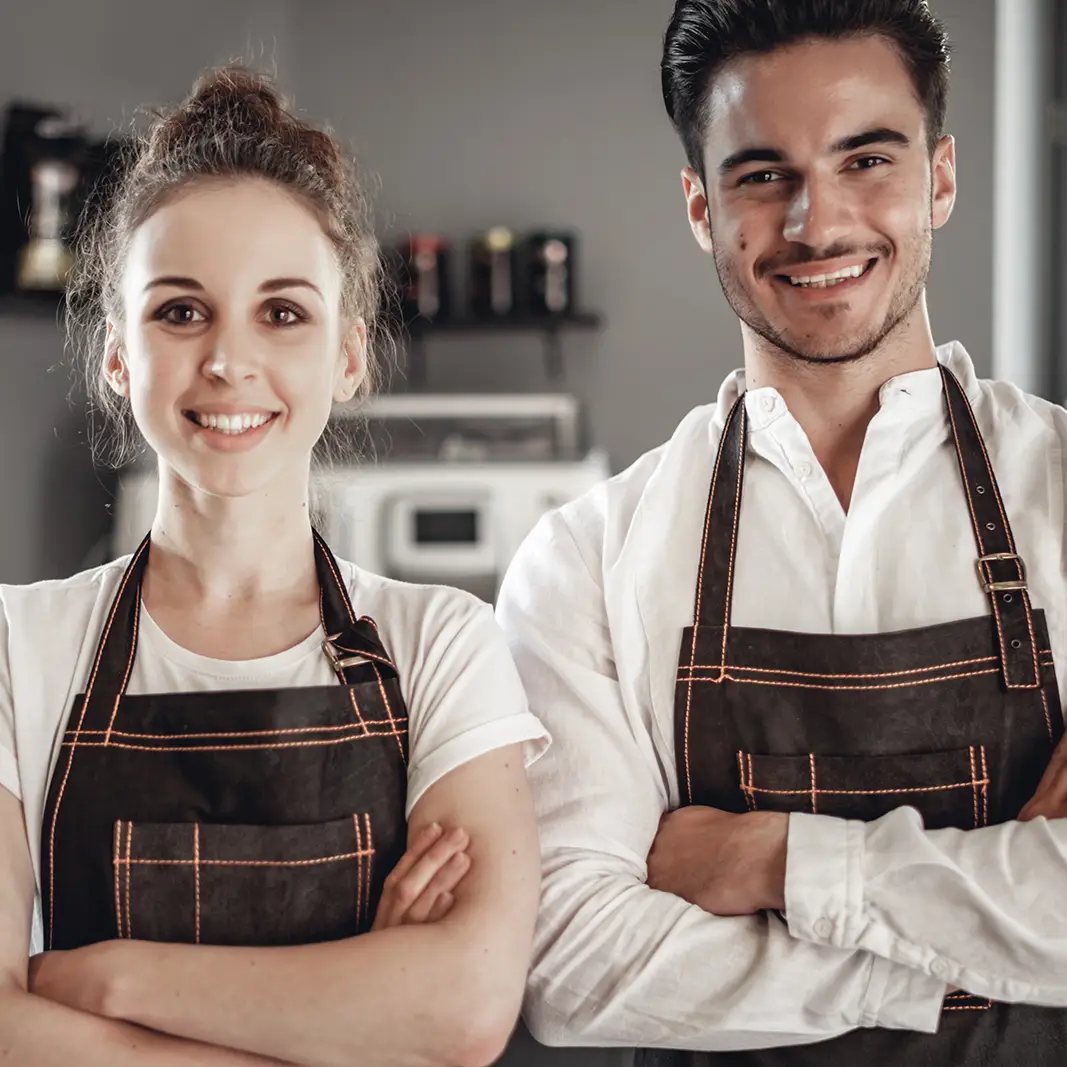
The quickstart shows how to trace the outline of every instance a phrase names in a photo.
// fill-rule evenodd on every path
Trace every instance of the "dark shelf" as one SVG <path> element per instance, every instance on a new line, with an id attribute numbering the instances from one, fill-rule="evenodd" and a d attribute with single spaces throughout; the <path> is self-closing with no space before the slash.
<path id="1" fill-rule="evenodd" d="M 426 381 L 426 344 L 431 337 L 469 335 L 499 335 L 509 333 L 529 333 L 542 338 L 545 369 L 549 380 L 558 383 L 563 377 L 562 332 L 598 330 L 603 324 L 603 317 L 597 312 L 578 312 L 567 316 L 518 316 L 496 319 L 454 318 L 437 321 L 417 319 L 405 324 L 404 331 L 410 343 L 407 345 L 409 378 L 417 388 Z"/>

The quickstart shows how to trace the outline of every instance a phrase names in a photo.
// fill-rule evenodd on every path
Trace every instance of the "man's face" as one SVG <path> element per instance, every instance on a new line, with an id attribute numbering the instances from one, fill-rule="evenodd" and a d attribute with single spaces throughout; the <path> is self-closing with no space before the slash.
<path id="1" fill-rule="evenodd" d="M 691 223 L 700 244 L 713 254 L 723 289 L 733 310 L 749 328 L 785 353 L 810 362 L 840 362 L 868 355 L 907 320 L 920 303 L 930 263 L 932 230 L 947 222 L 955 196 L 954 149 L 951 138 L 943 138 L 930 162 L 924 112 L 897 47 L 882 37 L 868 36 L 841 41 L 813 40 L 730 62 L 710 86 L 705 149 L 706 200 L 699 177 L 689 169 L 684 174 Z"/>

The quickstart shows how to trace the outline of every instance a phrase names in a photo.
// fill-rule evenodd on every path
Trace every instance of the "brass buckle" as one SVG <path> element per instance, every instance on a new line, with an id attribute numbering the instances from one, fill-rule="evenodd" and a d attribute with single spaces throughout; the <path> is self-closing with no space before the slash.
<path id="1" fill-rule="evenodd" d="M 1028 587 L 1026 578 L 1025 565 L 1021 557 L 1013 553 L 997 553 L 979 557 L 976 565 L 983 591 L 987 593 L 1012 590 L 1026 590 Z M 1022 575 L 1022 579 L 1000 582 L 990 582 L 982 566 L 990 561 L 1002 561 L 1004 560 L 1012 560 L 1016 562 Z"/>
<path id="2" fill-rule="evenodd" d="M 332 643 L 341 637 L 341 633 L 328 635 L 322 644 L 324 652 L 335 670 L 340 671 L 346 668 L 360 665 L 369 662 L 365 657 L 358 655 L 340 658 Z"/>

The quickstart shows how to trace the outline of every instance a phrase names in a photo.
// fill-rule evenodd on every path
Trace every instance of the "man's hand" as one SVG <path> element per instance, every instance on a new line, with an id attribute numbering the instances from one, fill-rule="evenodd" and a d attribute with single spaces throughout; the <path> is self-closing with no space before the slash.
<path id="1" fill-rule="evenodd" d="M 1040 816 L 1051 819 L 1067 817 L 1067 734 L 1058 745 L 1032 799 L 1024 806 L 1019 816 L 1019 821 L 1029 821 Z"/>
<path id="2" fill-rule="evenodd" d="M 782 813 L 762 812 L 734 814 L 707 807 L 689 806 L 667 814 L 662 819 L 648 858 L 648 886 L 680 897 L 718 916 L 748 915 L 767 909 L 784 909 L 788 816 Z"/>

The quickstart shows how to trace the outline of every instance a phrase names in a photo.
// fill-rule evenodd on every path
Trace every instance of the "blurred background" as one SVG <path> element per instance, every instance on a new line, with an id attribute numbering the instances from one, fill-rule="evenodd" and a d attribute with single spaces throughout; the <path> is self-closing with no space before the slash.
<path id="1" fill-rule="evenodd" d="M 679 177 L 684 156 L 661 106 L 658 61 L 672 0 L 448 0 L 187 0 L 177 8 L 148 0 L 38 0 L 15 11 L 7 0 L 9 18 L 0 39 L 0 106 L 6 107 L 3 170 L 8 224 L 33 202 L 45 229 L 74 166 L 81 182 L 107 161 L 99 144 L 146 105 L 180 100 L 201 68 L 236 57 L 272 71 L 302 113 L 332 126 L 382 186 L 375 194 L 380 235 L 407 272 L 408 315 L 419 313 L 391 394 L 370 409 L 378 459 L 332 474 L 335 528 L 328 532 L 337 553 L 397 576 L 462 583 L 490 598 L 510 553 L 540 513 L 667 439 L 688 408 L 713 400 L 722 378 L 741 361 L 739 335 L 708 258 L 699 252 L 688 230 Z M 954 218 L 936 238 L 929 298 L 937 338 L 964 341 L 982 374 L 1003 377 L 1060 402 L 1067 396 L 1067 86 L 1067 0 L 931 0 L 955 42 L 954 75 L 948 126 L 957 139 L 960 197 Z M 93 468 L 85 441 L 84 400 L 74 391 L 65 359 L 59 299 L 40 278 L 20 277 L 9 224 L 0 308 L 0 582 L 60 577 L 126 549 L 150 522 L 151 479 L 143 465 L 124 478 Z"/>

